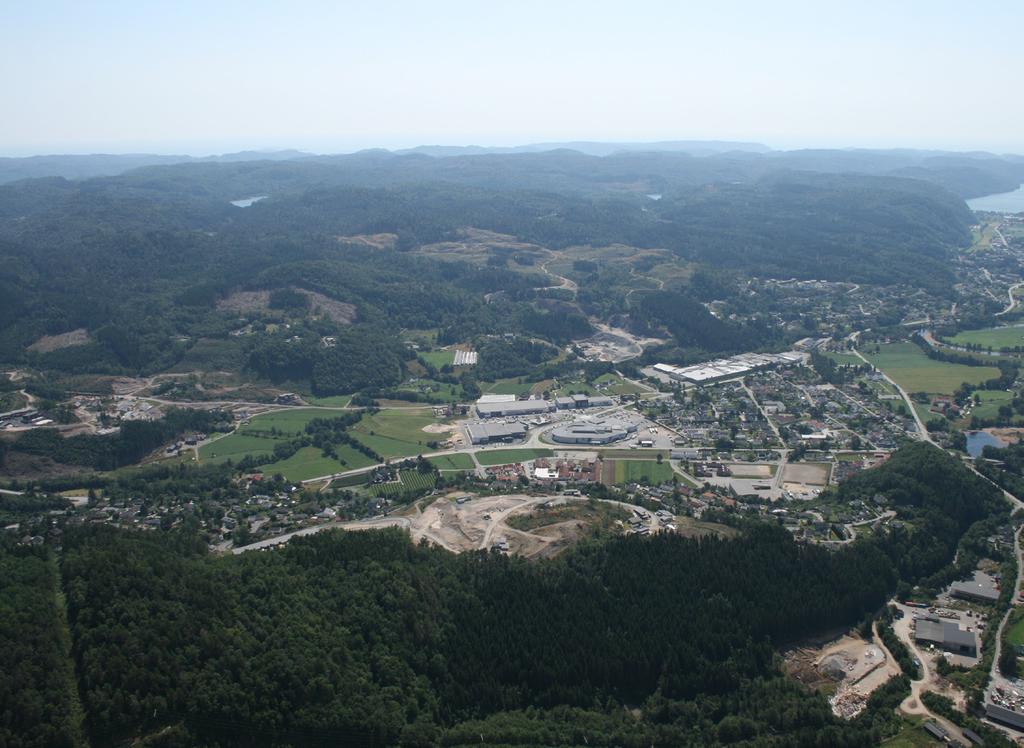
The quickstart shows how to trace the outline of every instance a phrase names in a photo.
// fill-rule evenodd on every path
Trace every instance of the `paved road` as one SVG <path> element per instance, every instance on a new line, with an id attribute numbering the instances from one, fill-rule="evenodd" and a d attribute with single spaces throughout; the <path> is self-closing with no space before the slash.
<path id="1" fill-rule="evenodd" d="M 1013 284 L 1008 290 L 1008 305 L 1002 310 L 995 313 L 995 316 L 1002 316 L 1014 310 L 1018 302 L 1014 295 L 1014 291 L 1020 288 L 1024 287 L 1024 282 Z"/>

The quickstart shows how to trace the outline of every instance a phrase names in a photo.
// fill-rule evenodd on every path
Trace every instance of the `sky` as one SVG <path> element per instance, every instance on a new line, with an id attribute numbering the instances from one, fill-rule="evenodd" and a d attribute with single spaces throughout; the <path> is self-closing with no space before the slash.
<path id="1" fill-rule="evenodd" d="M 5 0 L 0 32 L 0 155 L 146 152 L 203 155 L 249 149 L 295 148 L 322 153 L 431 144 L 511 145 L 558 140 L 649 141 L 679 139 L 748 140 L 776 147 L 913 147 L 1024 153 L 1024 43 L 1024 3 L 1020 0 L 755 1 L 582 2 L 457 0 L 335 2 L 234 0 L 20 2 Z"/>

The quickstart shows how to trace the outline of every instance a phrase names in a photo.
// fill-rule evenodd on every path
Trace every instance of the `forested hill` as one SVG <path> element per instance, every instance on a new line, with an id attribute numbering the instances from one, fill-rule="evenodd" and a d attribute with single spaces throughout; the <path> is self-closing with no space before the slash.
<path id="1" fill-rule="evenodd" d="M 780 527 L 752 524 L 736 539 L 634 536 L 580 546 L 561 558 L 533 563 L 496 554 L 472 553 L 457 556 L 427 545 L 413 546 L 399 530 L 354 533 L 330 532 L 299 539 L 274 552 L 212 558 L 187 523 L 170 533 L 138 533 L 94 525 L 66 531 L 60 569 L 73 639 L 73 655 L 87 731 L 94 745 L 114 744 L 140 735 L 159 735 L 161 746 L 307 745 L 502 746 L 693 746 L 724 745 L 856 746 L 877 744 L 892 727 L 893 708 L 904 696 L 899 678 L 876 695 L 865 715 L 849 723 L 834 719 L 823 696 L 808 693 L 777 672 L 775 645 L 838 625 L 851 625 L 876 611 L 901 583 L 911 585 L 951 565 L 956 544 L 974 522 L 1004 509 L 997 491 L 938 448 L 918 443 L 899 451 L 884 467 L 850 480 L 841 497 L 883 496 L 913 530 L 910 539 L 897 532 L 834 549 L 798 544 Z M 54 703 L 47 717 L 60 728 L 70 707 L 59 680 L 26 667 L 18 699 Z M 29 551 L 0 550 L 13 568 L 23 561 L 40 570 Z M 19 642 L 18 627 L 4 624 L 0 637 Z M 32 591 L 12 588 L 9 594 L 30 597 Z M 29 651 L 11 647 L 23 659 Z"/>
<path id="2" fill-rule="evenodd" d="M 481 162 L 369 153 L 346 160 L 202 163 L 143 169 L 122 176 L 71 182 L 50 178 L 0 187 L 0 291 L 9 302 L 0 308 L 0 361 L 28 363 L 27 346 L 40 337 L 85 328 L 92 343 L 38 362 L 42 367 L 108 373 L 152 372 L 175 364 L 197 337 L 226 337 L 239 316 L 221 313 L 216 306 L 234 291 L 270 291 L 295 284 L 355 307 L 355 324 L 371 325 L 378 340 L 404 328 L 463 329 L 471 334 L 521 332 L 561 343 L 587 329 L 585 308 L 572 313 L 568 324 L 546 333 L 554 314 L 539 328 L 530 326 L 544 311 L 524 293 L 545 281 L 506 269 L 482 272 L 476 267 L 425 259 L 415 251 L 424 244 L 457 238 L 464 227 L 495 230 L 547 247 L 620 244 L 667 249 L 687 261 L 724 266 L 734 273 L 917 285 L 939 294 L 950 292 L 952 280 L 944 263 L 956 246 L 967 241 L 971 215 L 961 201 L 939 187 L 916 179 L 783 172 L 746 182 L 676 186 L 656 202 L 635 191 L 636 185 L 660 183 L 663 175 L 684 174 L 693 158 L 678 154 L 627 154 L 618 162 L 570 152 L 477 157 Z M 629 181 L 634 190 L 582 193 L 561 187 L 564 172 L 591 184 Z M 410 184 L 403 166 L 408 160 L 456 166 L 423 173 L 436 181 Z M 349 244 L 343 237 L 387 233 L 398 237 L 393 249 Z M 532 189 L 477 185 L 472 175 L 482 173 Z M 258 195 L 270 197 L 242 210 L 228 200 Z M 508 291 L 502 309 L 483 302 L 494 291 Z M 609 172 L 595 175 L 583 167 L 593 162 Z M 216 365 L 233 370 L 239 361 L 226 360 Z"/>

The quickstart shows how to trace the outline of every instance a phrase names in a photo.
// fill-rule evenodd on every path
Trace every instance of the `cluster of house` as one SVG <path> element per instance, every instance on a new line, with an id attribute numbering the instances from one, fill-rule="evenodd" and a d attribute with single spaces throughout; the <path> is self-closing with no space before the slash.
<path id="1" fill-rule="evenodd" d="M 533 462 L 533 480 L 542 485 L 546 485 L 578 483 L 592 483 L 601 481 L 601 463 L 596 460 L 577 460 L 563 459 L 558 461 L 541 458 Z"/>

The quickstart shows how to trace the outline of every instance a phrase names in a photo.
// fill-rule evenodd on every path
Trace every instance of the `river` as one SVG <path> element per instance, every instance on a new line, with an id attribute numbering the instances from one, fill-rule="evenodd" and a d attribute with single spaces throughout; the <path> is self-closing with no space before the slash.
<path id="1" fill-rule="evenodd" d="M 967 204 L 973 211 L 984 211 L 1002 213 L 1011 213 L 1024 212 L 1024 183 L 1016 191 L 994 194 L 968 200 Z"/>

